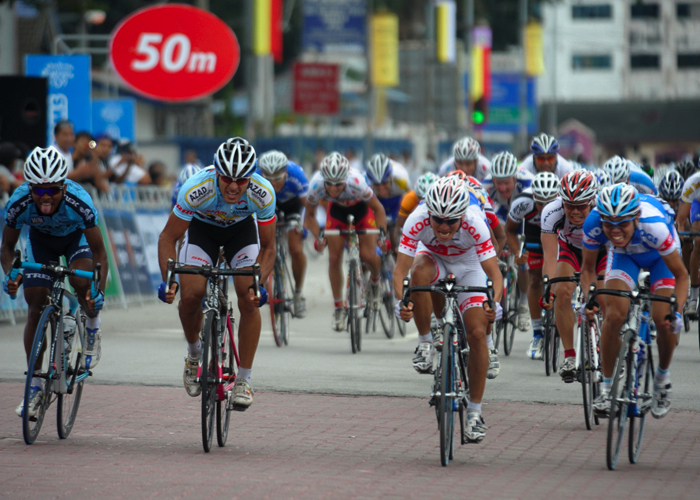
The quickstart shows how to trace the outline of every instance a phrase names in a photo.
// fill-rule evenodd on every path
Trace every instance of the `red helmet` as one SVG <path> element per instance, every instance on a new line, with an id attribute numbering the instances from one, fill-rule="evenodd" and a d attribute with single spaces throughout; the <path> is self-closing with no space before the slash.
<path id="1" fill-rule="evenodd" d="M 460 170 L 453 170 L 446 175 L 449 176 L 456 176 L 461 180 L 466 182 L 468 177 L 466 173 Z"/>
<path id="2" fill-rule="evenodd" d="M 576 170 L 568 173 L 563 177 L 561 181 L 559 193 L 563 201 L 572 204 L 583 204 L 592 202 L 596 196 L 598 191 L 597 178 L 592 172 L 583 170 Z"/>

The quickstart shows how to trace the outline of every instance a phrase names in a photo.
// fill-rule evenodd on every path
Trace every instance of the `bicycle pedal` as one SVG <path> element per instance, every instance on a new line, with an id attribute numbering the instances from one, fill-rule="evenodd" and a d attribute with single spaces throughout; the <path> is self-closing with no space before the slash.
<path id="1" fill-rule="evenodd" d="M 242 412 L 246 411 L 249 407 L 249 406 L 240 405 L 234 404 L 230 404 L 230 409 L 235 411 Z"/>

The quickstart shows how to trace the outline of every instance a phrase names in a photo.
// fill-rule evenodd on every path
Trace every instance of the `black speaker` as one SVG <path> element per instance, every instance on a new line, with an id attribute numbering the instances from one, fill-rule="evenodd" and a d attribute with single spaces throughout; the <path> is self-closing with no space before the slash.
<path id="1" fill-rule="evenodd" d="M 23 143 L 31 150 L 35 147 L 47 147 L 47 105 L 48 83 L 47 79 L 42 77 L 0 76 L 0 141 L 8 141 L 16 143 Z"/>

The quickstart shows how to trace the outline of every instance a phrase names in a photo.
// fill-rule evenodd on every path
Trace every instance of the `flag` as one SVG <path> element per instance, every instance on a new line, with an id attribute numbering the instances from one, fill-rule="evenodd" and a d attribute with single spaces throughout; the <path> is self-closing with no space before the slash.
<path id="1" fill-rule="evenodd" d="M 282 62 L 282 48 L 283 0 L 254 0 L 254 22 L 253 53 L 258 56 L 267 55 L 272 53 L 276 62 Z"/>
<path id="2" fill-rule="evenodd" d="M 447 63 L 454 63 L 456 59 L 456 49 L 455 45 L 456 31 L 456 5 L 454 0 L 438 0 L 435 7 L 436 31 L 436 57 L 438 62 Z"/>

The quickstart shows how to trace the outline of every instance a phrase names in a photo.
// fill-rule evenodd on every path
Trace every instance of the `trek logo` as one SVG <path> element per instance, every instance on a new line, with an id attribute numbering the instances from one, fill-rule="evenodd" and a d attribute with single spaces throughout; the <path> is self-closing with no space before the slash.
<path id="1" fill-rule="evenodd" d="M 42 217 L 32 217 L 31 219 L 31 223 L 34 224 L 43 224 L 45 221 L 46 220 Z"/>

